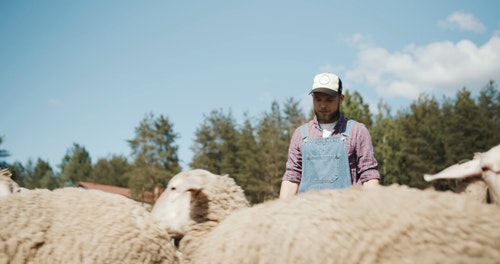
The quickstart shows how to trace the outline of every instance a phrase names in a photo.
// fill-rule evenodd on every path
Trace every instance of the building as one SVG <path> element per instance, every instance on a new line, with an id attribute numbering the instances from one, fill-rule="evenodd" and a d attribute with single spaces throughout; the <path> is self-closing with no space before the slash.
<path id="1" fill-rule="evenodd" d="M 88 189 L 98 190 L 110 193 L 122 195 L 128 198 L 133 199 L 131 196 L 131 192 L 129 188 L 120 187 L 116 186 L 99 184 L 95 183 L 87 182 L 78 182 L 75 187 L 79 187 L 83 188 Z M 136 197 L 134 200 L 144 204 L 145 203 L 151 205 L 153 205 L 159 195 L 159 193 L 155 200 L 153 193 L 154 192 L 146 191 L 139 197 Z"/>

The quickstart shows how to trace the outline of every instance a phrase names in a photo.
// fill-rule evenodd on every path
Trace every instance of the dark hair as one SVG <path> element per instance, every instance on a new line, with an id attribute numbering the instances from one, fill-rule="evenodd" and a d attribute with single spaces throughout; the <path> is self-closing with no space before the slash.
<path id="1" fill-rule="evenodd" d="M 343 90 L 342 83 L 342 82 L 340 78 L 338 78 L 338 87 L 339 85 L 338 91 L 339 95 L 342 94 L 342 88 Z"/>

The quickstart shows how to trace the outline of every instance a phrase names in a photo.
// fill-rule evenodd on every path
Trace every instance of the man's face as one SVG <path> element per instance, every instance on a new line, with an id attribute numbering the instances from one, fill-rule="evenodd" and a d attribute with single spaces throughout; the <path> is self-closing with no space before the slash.
<path id="1" fill-rule="evenodd" d="M 344 97 L 343 95 L 331 96 L 324 93 L 317 92 L 312 94 L 314 110 L 320 124 L 321 123 L 332 123 L 339 119 L 339 109 Z"/>

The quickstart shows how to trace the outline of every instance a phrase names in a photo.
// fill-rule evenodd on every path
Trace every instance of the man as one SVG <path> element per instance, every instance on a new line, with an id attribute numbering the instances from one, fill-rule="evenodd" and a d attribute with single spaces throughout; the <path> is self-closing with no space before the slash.
<path id="1" fill-rule="evenodd" d="M 353 185 L 374 186 L 379 185 L 380 176 L 378 170 L 378 164 L 375 158 L 370 134 L 365 125 L 359 122 L 346 118 L 340 111 L 340 106 L 345 98 L 342 92 L 342 83 L 339 77 L 331 73 L 321 73 L 314 77 L 311 93 L 312 95 L 315 118 L 295 130 L 290 143 L 286 170 L 283 176 L 280 193 L 280 198 L 290 197 L 300 192 L 305 192 L 311 189 L 334 189 L 345 188 Z"/>

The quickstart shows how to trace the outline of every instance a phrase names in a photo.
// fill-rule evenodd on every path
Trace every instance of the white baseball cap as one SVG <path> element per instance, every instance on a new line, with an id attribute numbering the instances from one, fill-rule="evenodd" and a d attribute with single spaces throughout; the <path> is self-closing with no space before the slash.
<path id="1" fill-rule="evenodd" d="M 342 83 L 340 79 L 337 75 L 330 73 L 320 73 L 315 76 L 313 82 L 312 88 L 310 93 L 309 94 L 316 92 L 326 93 L 327 94 L 333 96 L 337 96 L 338 94 L 342 94 Z"/>

